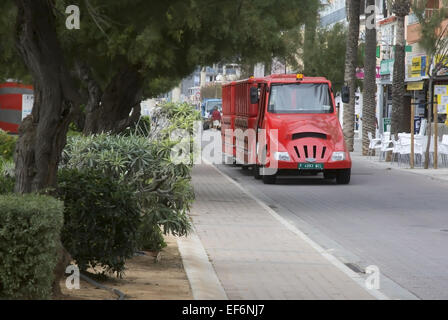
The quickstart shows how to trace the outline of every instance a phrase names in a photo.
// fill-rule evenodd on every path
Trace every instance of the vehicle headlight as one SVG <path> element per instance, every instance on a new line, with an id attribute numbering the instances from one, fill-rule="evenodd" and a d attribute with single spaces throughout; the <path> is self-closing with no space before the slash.
<path id="1" fill-rule="evenodd" d="M 334 161 L 341 161 L 345 160 L 346 157 L 345 152 L 333 152 L 331 160 Z"/>
<path id="2" fill-rule="evenodd" d="M 290 161 L 290 157 L 288 153 L 289 152 L 275 152 L 274 155 L 275 160 L 280 161 Z"/>

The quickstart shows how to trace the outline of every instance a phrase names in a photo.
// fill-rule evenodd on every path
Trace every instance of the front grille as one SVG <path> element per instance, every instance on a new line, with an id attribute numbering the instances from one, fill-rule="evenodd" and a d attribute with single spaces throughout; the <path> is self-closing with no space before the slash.
<path id="1" fill-rule="evenodd" d="M 317 160 L 321 160 L 325 159 L 327 152 L 327 147 L 325 146 L 311 145 L 304 145 L 300 146 L 294 146 L 294 149 L 299 160 L 304 160 L 311 157 Z"/>
<path id="2" fill-rule="evenodd" d="M 322 152 L 321 156 L 322 160 L 325 156 L 326 151 L 326 147 L 325 146 L 322 148 Z"/>
<path id="3" fill-rule="evenodd" d="M 299 159 L 300 157 L 300 153 L 297 147 L 298 146 L 294 146 L 294 148 L 298 157 Z"/>

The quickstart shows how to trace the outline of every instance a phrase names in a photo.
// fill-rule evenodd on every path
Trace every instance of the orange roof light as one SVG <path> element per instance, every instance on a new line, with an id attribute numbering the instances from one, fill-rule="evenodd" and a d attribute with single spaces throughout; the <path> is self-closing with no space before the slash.
<path id="1" fill-rule="evenodd" d="M 303 74 L 297 74 L 296 77 L 297 80 L 303 80 L 303 76 L 304 78 Z"/>

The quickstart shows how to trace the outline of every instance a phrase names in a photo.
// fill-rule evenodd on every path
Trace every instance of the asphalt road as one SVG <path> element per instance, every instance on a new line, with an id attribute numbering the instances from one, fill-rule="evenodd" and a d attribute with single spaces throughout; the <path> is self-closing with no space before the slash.
<path id="1" fill-rule="evenodd" d="M 321 177 L 303 178 L 286 177 L 279 178 L 276 185 L 266 185 L 252 177 L 252 172 L 232 165 L 217 165 L 219 169 L 237 181 L 285 218 L 297 226 L 310 237 L 356 271 L 362 272 L 369 265 L 377 265 L 381 273 L 381 290 L 391 298 L 448 299 L 448 183 L 431 180 L 425 177 L 393 170 L 375 167 L 365 161 L 354 161 L 352 172 L 352 180 L 350 185 L 338 185 L 334 182 L 324 181 Z"/>

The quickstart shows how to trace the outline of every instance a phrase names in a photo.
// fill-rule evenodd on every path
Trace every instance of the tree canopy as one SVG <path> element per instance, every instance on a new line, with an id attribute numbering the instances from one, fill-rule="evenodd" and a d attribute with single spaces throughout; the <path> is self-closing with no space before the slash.
<path id="1" fill-rule="evenodd" d="M 120 66 L 133 64 L 143 76 L 145 81 L 144 90 L 146 96 L 153 96 L 165 91 L 176 82 L 193 71 L 196 66 L 211 64 L 226 59 L 240 59 L 263 60 L 271 56 L 286 56 L 288 48 L 282 40 L 282 30 L 287 30 L 299 25 L 306 13 L 300 4 L 304 1 L 278 0 L 241 1 L 179 0 L 164 1 L 146 0 L 123 1 L 119 0 L 87 0 L 81 1 L 53 0 L 58 35 L 68 64 L 73 66 L 78 60 L 92 68 L 94 78 L 104 88 Z M 13 35 L 15 8 L 10 0 L 2 4 L 4 14 L 1 21 L 2 31 L 2 60 L 10 70 L 4 69 L 1 73 L 3 77 L 24 78 L 22 73 L 18 73 L 20 63 L 14 49 Z M 73 4 L 78 5 L 81 13 L 81 30 L 68 30 L 65 26 L 66 17 L 65 8 Z"/>
<path id="2" fill-rule="evenodd" d="M 150 0 L 5 0 L 0 5 L 3 14 L 0 20 L 1 52 L 1 63 L 9 67 L 0 69 L 0 78 L 10 78 L 26 81 L 27 73 L 32 74 L 36 97 L 31 115 L 22 123 L 17 150 L 16 173 L 21 177 L 16 184 L 17 192 L 26 192 L 54 185 L 58 160 L 63 146 L 70 121 L 75 117 L 84 127 L 84 133 L 120 132 L 139 118 L 141 100 L 167 91 L 196 68 L 224 60 L 249 61 L 265 61 L 274 56 L 284 57 L 297 50 L 285 41 L 285 34 L 301 25 L 307 14 L 305 5 L 316 0 L 242 0 L 228 1 L 206 0 L 172 0 L 168 1 Z M 80 29 L 66 29 L 68 15 L 65 10 L 71 4 L 80 8 Z"/>
<path id="3" fill-rule="evenodd" d="M 309 56 L 306 62 L 307 67 L 306 76 L 323 76 L 331 81 L 336 91 L 340 90 L 344 84 L 344 70 L 346 46 L 347 31 L 343 24 L 336 24 L 330 28 L 318 28 L 316 34 L 313 46 L 309 50 Z"/>

